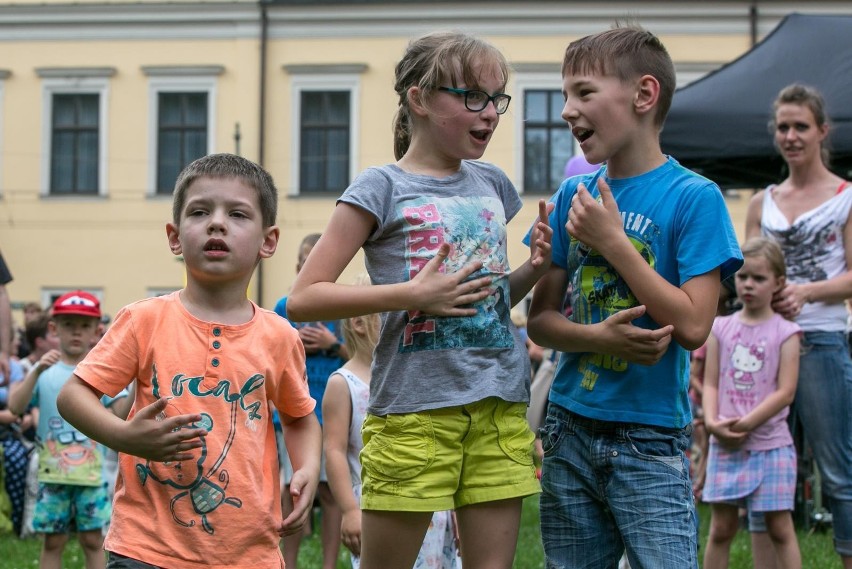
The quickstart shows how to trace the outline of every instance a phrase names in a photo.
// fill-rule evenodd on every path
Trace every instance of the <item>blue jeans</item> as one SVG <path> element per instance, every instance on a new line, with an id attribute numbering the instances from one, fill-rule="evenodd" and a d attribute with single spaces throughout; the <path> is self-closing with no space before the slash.
<path id="1" fill-rule="evenodd" d="M 671 568 L 688 569 L 698 567 L 697 555 L 698 539 L 695 521 L 696 516 L 686 454 L 691 428 L 671 429 L 643 425 L 593 420 L 581 417 L 551 403 L 542 433 L 544 456 L 540 515 L 542 536 L 548 569 L 615 569 L 625 549 L 633 569 Z"/>
<path id="2" fill-rule="evenodd" d="M 852 556 L 852 366 L 845 334 L 841 332 L 806 332 L 802 341 L 799 378 L 796 397 L 791 414 L 797 415 L 802 424 L 804 435 L 811 447 L 822 477 L 822 488 L 832 514 L 836 552 L 845 556 Z"/>

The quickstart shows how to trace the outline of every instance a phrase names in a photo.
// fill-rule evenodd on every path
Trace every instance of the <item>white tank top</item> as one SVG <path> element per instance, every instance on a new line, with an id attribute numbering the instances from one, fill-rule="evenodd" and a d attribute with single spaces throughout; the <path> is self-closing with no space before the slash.
<path id="1" fill-rule="evenodd" d="M 346 380 L 350 395 L 352 410 L 349 432 L 347 459 L 350 470 L 351 480 L 356 497 L 360 502 L 361 474 L 361 468 L 359 460 L 359 454 L 363 446 L 361 434 L 361 427 L 365 418 L 369 397 L 369 385 L 350 371 L 344 368 L 340 368 L 334 372 L 339 374 Z"/>
<path id="2" fill-rule="evenodd" d="M 847 268 L 843 239 L 843 229 L 849 217 L 849 212 L 852 205 L 852 187 L 844 182 L 833 197 L 815 208 L 800 215 L 790 224 L 775 202 L 772 195 L 776 186 L 769 186 L 764 193 L 761 221 L 761 233 L 775 239 L 783 249 L 787 267 L 788 282 L 801 283 L 828 280 L 846 272 Z M 843 302 L 830 304 L 815 302 L 805 304 L 796 321 L 804 331 L 846 331 L 847 311 Z"/>

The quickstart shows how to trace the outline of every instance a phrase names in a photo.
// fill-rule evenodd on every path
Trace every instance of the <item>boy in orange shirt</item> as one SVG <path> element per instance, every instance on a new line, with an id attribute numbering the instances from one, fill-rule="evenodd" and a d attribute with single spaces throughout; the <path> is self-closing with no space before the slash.
<path id="1" fill-rule="evenodd" d="M 79 366 L 59 395 L 60 413 L 83 433 L 121 452 L 112 521 L 105 543 L 109 568 L 146 567 L 193 568 L 284 567 L 278 544 L 280 537 L 300 530 L 309 513 L 319 475 L 321 434 L 307 386 L 304 350 L 295 329 L 275 313 L 259 308 L 245 294 L 257 262 L 274 254 L 280 233 L 275 223 L 278 193 L 269 174 L 256 164 L 231 154 L 205 156 L 186 167 L 178 178 L 174 192 L 173 221 L 165 226 L 172 253 L 183 256 L 187 270 L 187 287 L 170 295 L 139 301 L 121 310 L 106 335 Z M 286 443 L 295 472 L 290 486 L 295 511 L 282 521 L 276 445 L 267 400 L 276 405 L 285 426 Z M 126 422 L 103 411 L 97 396 L 115 393 L 137 378 L 135 402 Z"/>

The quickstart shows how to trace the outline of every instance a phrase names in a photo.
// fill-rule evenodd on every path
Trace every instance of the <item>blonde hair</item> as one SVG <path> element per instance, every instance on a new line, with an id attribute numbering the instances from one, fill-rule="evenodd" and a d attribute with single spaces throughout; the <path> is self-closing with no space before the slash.
<path id="1" fill-rule="evenodd" d="M 748 239 L 741 247 L 743 257 L 763 257 L 768 261 L 769 265 L 775 276 L 781 278 L 786 276 L 786 265 L 782 249 L 776 241 L 770 238 L 761 236 Z"/>
<path id="2" fill-rule="evenodd" d="M 380 327 L 380 315 L 376 313 L 353 317 L 342 320 L 341 325 L 344 340 L 351 358 L 357 354 L 370 355 L 372 358 L 372 354 L 378 342 Z M 361 274 L 354 280 L 353 284 L 358 286 L 371 284 L 370 278 L 365 274 Z M 355 331 L 355 321 L 363 322 L 364 333 L 359 333 Z"/>
<path id="3" fill-rule="evenodd" d="M 441 86 L 459 87 L 458 81 L 462 80 L 469 89 L 479 89 L 479 78 L 476 73 L 476 66 L 490 64 L 492 68 L 498 69 L 503 79 L 503 88 L 508 80 L 509 70 L 508 62 L 499 50 L 491 44 L 479 38 L 459 32 L 438 32 L 425 35 L 410 42 L 403 56 L 396 66 L 394 88 L 398 98 L 398 109 L 393 122 L 395 156 L 398 161 L 407 151 L 411 141 L 412 124 L 407 91 L 412 87 L 419 87 L 424 97 L 433 93 Z"/>

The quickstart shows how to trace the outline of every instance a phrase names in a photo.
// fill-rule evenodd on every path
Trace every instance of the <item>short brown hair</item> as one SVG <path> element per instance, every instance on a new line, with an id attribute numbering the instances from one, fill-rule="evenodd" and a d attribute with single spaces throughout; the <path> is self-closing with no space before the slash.
<path id="1" fill-rule="evenodd" d="M 189 186 L 200 177 L 231 179 L 235 178 L 242 181 L 257 191 L 263 225 L 265 228 L 275 225 L 277 216 L 278 192 L 271 175 L 263 168 L 254 162 L 234 154 L 220 153 L 205 156 L 194 161 L 185 167 L 178 176 L 175 186 L 173 198 L 173 222 L 179 225 L 181 212 L 186 200 L 186 193 Z"/>
<path id="2" fill-rule="evenodd" d="M 45 312 L 35 318 L 28 321 L 25 325 L 25 338 L 31 350 L 35 348 L 36 340 L 39 338 L 45 338 L 48 331 L 48 325 L 50 318 Z"/>
<path id="3" fill-rule="evenodd" d="M 623 82 L 645 75 L 653 76 L 660 85 L 660 90 L 654 122 L 661 127 L 670 108 L 676 84 L 674 65 L 664 45 L 654 34 L 636 25 L 625 25 L 617 24 L 613 29 L 584 37 L 569 44 L 566 50 L 562 67 L 562 75 L 594 74 L 615 76 Z"/>

